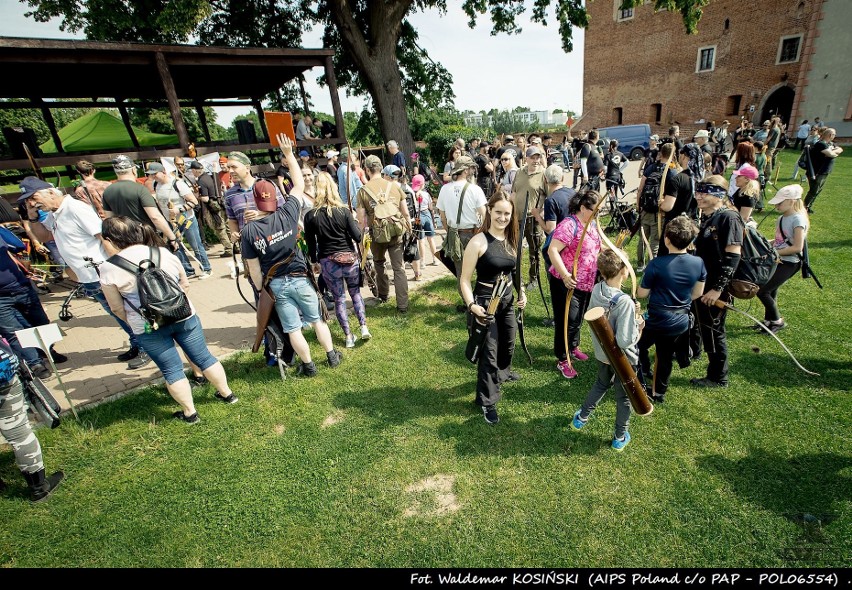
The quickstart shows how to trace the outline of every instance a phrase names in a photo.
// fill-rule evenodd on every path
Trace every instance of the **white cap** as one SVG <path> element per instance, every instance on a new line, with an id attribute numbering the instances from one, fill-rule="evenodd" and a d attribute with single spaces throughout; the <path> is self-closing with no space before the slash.
<path id="1" fill-rule="evenodd" d="M 339 152 L 332 149 L 333 150 L 330 150 L 325 153 L 325 158 L 330 159 L 334 157 L 339 155 Z"/>

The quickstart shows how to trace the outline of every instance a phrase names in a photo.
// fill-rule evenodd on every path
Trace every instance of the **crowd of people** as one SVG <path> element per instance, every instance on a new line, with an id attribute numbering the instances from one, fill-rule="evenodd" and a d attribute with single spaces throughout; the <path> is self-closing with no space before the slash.
<path id="1" fill-rule="evenodd" d="M 35 176 L 23 179 L 18 200 L 21 232 L 0 228 L 0 331 L 12 359 L 27 364 L 38 378 L 52 375 L 43 355 L 63 363 L 65 355 L 20 346 L 14 331 L 49 323 L 26 268 L 15 256 L 25 248 L 22 236 L 51 253 L 88 296 L 98 301 L 129 339 L 129 349 L 117 357 L 132 370 L 155 362 L 180 409 L 173 416 L 191 425 L 201 421 L 192 399 L 193 384 L 211 383 L 223 404 L 237 403 L 222 366 L 208 349 L 200 319 L 186 294 L 192 277 L 203 280 L 212 273 L 206 240 L 213 235 L 225 246 L 221 256 L 241 254 L 258 309 L 275 310 L 264 321 L 278 327 L 298 376 L 311 377 L 319 372 L 303 329 L 311 327 L 331 369 L 344 361 L 329 328 L 325 293 L 344 334 L 346 349 L 371 338 L 362 290 L 369 262 L 375 273 L 375 293 L 381 305 L 391 300 L 388 265 L 393 273 L 394 305 L 400 315 L 410 312 L 406 260 L 419 281 L 425 264 L 445 263 L 458 279 L 459 311 L 466 313 L 470 334 L 483 338 L 478 356 L 475 400 L 487 422 L 496 424 L 502 383 L 522 378 L 512 367 L 516 337 L 524 347 L 522 314 L 529 290 L 538 285 L 544 298 L 540 270 L 543 262 L 551 307 L 555 368 L 564 378 L 573 379 L 590 356 L 580 348 L 583 317 L 589 306 L 605 308 L 615 338 L 655 403 L 665 402 L 675 361 L 683 368 L 707 353 L 706 376 L 691 381 L 695 387 L 727 387 L 729 369 L 725 324 L 730 285 L 741 261 L 746 226 L 763 207 L 766 184 L 772 177 L 785 129 L 777 117 L 755 132 L 745 120 L 732 132 L 727 121 L 701 130 L 684 142 L 676 125 L 663 140 L 655 135 L 641 165 L 637 196 L 638 272 L 644 272 L 636 296 L 648 300 L 646 313 L 621 290 L 632 269 L 623 252 L 611 245 L 598 221 L 603 204 L 617 200 L 627 160 L 615 141 L 602 142 L 596 130 L 563 137 L 558 145 L 548 135 L 508 136 L 490 143 L 459 138 L 450 149 L 441 175 L 414 152 L 408 160 L 394 140 L 387 142 L 388 164 L 373 154 L 361 160 L 349 147 L 325 150 L 321 167 L 314 152 L 294 149 L 294 143 L 280 135 L 281 161 L 273 180 L 256 177 L 248 155 L 235 151 L 221 157 L 217 172 L 192 159 L 174 158 L 174 174 L 157 162 L 148 163 L 140 179 L 136 162 L 121 154 L 112 161 L 115 182 L 97 180 L 93 164 L 84 160 L 76 164 L 81 180 L 70 195 Z M 813 204 L 842 149 L 833 144 L 835 130 L 803 122 L 796 136 L 803 144 L 802 165 L 810 184 L 806 198 L 801 183 L 784 186 L 768 202 L 780 213 L 773 243 L 780 261 L 775 274 L 756 294 L 765 309 L 763 329 L 775 333 L 787 326 L 778 308 L 779 288 L 802 268 Z M 584 404 L 569 422 L 581 430 L 609 387 L 616 386 L 618 408 L 612 446 L 619 451 L 629 443 L 629 402 L 598 339 L 591 336 L 598 376 Z M 523 247 L 528 248 L 528 281 L 519 278 Z M 347 310 L 348 292 L 360 330 L 353 332 Z M 311 119 L 298 120 L 302 138 L 311 138 Z M 13 371 L 7 370 L 5 396 L 16 393 Z M 447 230 L 440 252 L 434 239 L 438 226 Z M 36 463 L 21 470 L 40 474 L 36 486 L 47 485 Z M 178 347 L 188 358 L 192 377 L 187 377 Z M 4 222 L 16 213 L 4 203 Z M 435 182 L 441 186 L 437 196 L 428 192 Z"/>

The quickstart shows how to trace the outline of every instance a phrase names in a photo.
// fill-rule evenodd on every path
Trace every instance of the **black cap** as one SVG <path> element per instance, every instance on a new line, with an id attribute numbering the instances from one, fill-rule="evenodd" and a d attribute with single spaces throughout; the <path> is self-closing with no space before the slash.
<path id="1" fill-rule="evenodd" d="M 194 160 L 190 163 L 189 167 L 190 169 L 194 169 L 203 170 L 203 165 L 199 162 L 195 160 Z"/>

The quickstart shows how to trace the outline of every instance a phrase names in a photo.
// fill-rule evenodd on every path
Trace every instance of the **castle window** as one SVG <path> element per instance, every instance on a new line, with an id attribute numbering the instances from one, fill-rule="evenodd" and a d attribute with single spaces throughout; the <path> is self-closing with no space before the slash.
<path id="1" fill-rule="evenodd" d="M 707 47 L 702 47 L 698 49 L 696 68 L 696 73 L 713 71 L 715 67 L 715 54 L 716 46 L 709 46 Z"/>
<path id="2" fill-rule="evenodd" d="M 799 34 L 797 35 L 783 36 L 779 43 L 779 47 L 776 61 L 776 65 L 779 64 L 794 63 L 799 61 L 802 36 L 803 35 Z"/>

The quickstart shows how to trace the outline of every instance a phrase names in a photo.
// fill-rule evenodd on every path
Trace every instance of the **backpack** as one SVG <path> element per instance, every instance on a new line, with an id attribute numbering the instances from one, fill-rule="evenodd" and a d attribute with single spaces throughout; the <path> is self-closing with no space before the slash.
<path id="1" fill-rule="evenodd" d="M 657 213 L 659 209 L 659 196 L 661 183 L 663 174 L 667 172 L 665 162 L 654 162 L 652 171 L 645 178 L 645 182 L 639 202 L 641 210 L 648 213 Z"/>
<path id="2" fill-rule="evenodd" d="M 150 258 L 141 261 L 136 265 L 117 254 L 109 258 L 109 262 L 120 268 L 137 276 L 137 286 L 140 302 L 139 308 L 127 301 L 131 308 L 142 316 L 153 330 L 187 319 L 193 314 L 187 297 L 175 280 L 159 266 L 160 260 L 160 252 L 158 248 L 149 247 Z"/>
<path id="3" fill-rule="evenodd" d="M 371 227 L 372 240 L 378 244 L 388 243 L 405 232 L 398 204 L 393 202 L 388 198 L 394 186 L 388 181 L 377 197 L 366 184 L 362 188 L 370 198 L 373 209 L 373 221 Z"/>
<path id="4" fill-rule="evenodd" d="M 744 229 L 744 237 L 741 252 L 741 257 L 727 291 L 737 299 L 751 299 L 756 295 L 760 288 L 767 284 L 773 275 L 779 262 L 779 258 L 774 247 L 756 228 L 746 225 Z"/>

